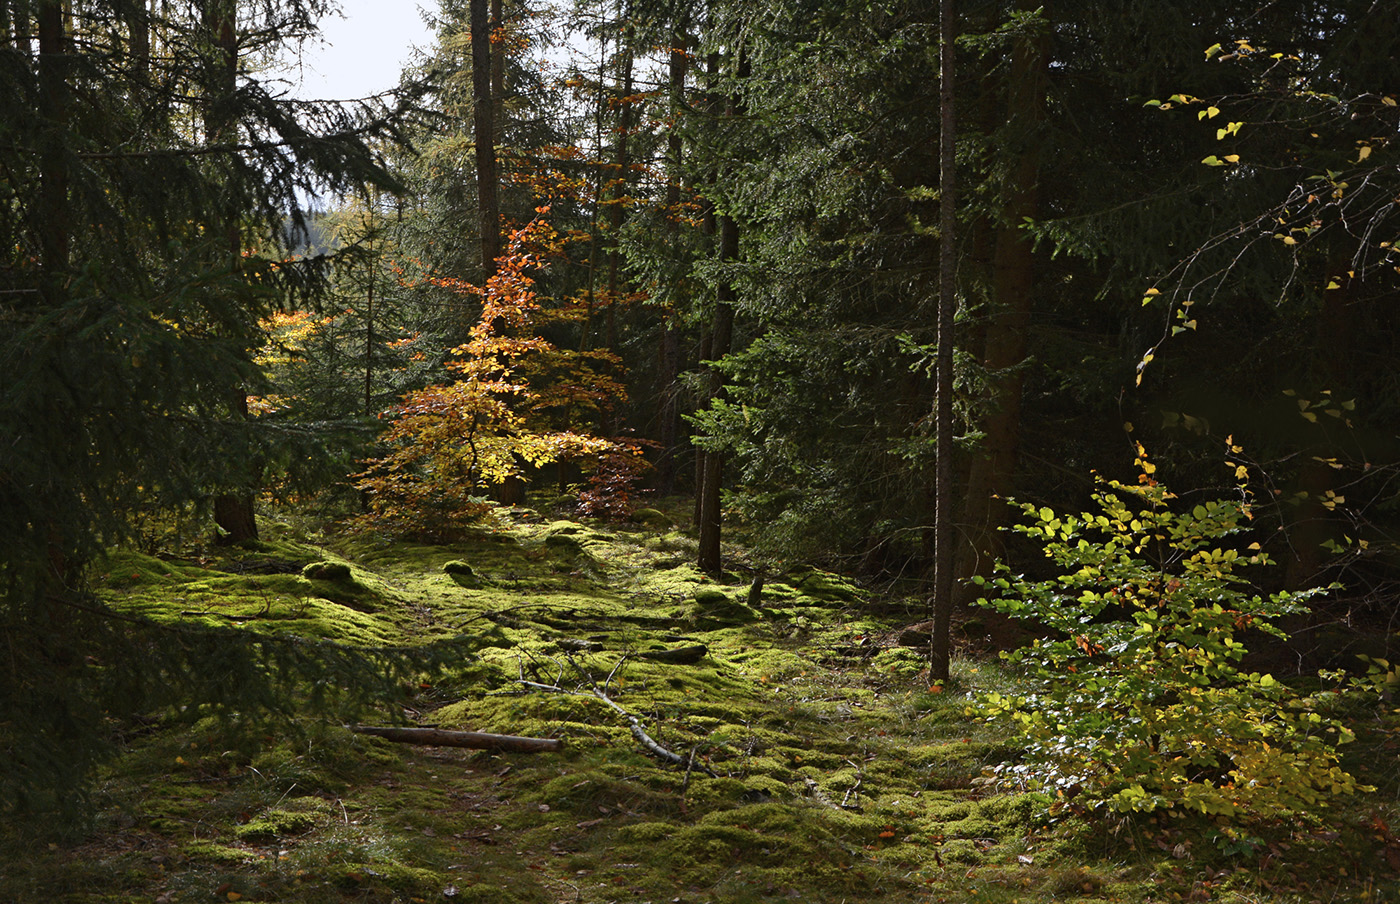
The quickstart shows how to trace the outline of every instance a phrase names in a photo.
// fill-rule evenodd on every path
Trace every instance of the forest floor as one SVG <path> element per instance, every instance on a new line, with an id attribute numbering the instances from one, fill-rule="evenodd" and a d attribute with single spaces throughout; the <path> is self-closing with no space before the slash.
<path id="1" fill-rule="evenodd" d="M 1269 838 L 1243 838 L 1158 820 L 1044 824 L 1035 798 L 995 788 L 983 771 L 1016 756 L 1015 739 L 966 715 L 969 695 L 1015 684 L 993 658 L 960 658 L 949 686 L 930 688 L 921 650 L 899 644 L 923 607 L 808 566 L 767 575 L 758 595 L 742 566 L 716 583 L 693 568 L 694 540 L 655 510 L 626 526 L 599 526 L 513 508 L 497 524 L 447 547 L 310 533 L 268 520 L 263 544 L 165 557 L 116 552 L 98 569 L 98 592 L 114 606 L 162 621 L 209 624 L 365 646 L 426 643 L 474 636 L 478 650 L 435 680 L 413 687 L 380 718 L 414 725 L 563 739 L 559 752 L 508 753 L 395 744 L 332 724 L 308 724 L 301 736 L 236 740 L 218 718 L 155 723 L 124 735 L 122 755 L 102 774 L 96 828 L 77 844 L 43 843 L 0 851 L 0 902 L 530 902 L 736 904 L 751 902 L 1400 901 L 1400 774 L 1394 725 L 1364 732 L 1345 765 L 1378 789 L 1315 826 L 1282 827 Z M 690 765 L 667 763 L 644 749 L 623 710 L 643 734 Z"/>

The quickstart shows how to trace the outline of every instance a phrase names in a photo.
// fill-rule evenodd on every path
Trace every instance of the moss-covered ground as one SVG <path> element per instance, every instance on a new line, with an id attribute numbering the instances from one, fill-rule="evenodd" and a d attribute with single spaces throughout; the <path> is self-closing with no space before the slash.
<path id="1" fill-rule="evenodd" d="M 481 649 L 383 712 L 384 721 L 565 740 L 563 752 L 527 754 L 397 745 L 334 725 L 312 725 L 298 738 L 232 739 L 221 721 L 153 723 L 131 733 L 98 787 L 96 826 L 79 844 L 13 842 L 0 859 L 0 902 L 54 902 L 658 902 L 1221 901 L 1400 901 L 1396 735 L 1377 723 L 1350 764 L 1381 790 L 1318 826 L 1285 830 L 1268 842 L 1156 822 L 1042 825 L 1035 800 L 986 785 L 983 769 L 1016 755 L 1015 741 L 965 716 L 966 695 L 1011 681 L 991 662 L 962 658 L 948 687 L 930 689 L 919 651 L 899 646 L 900 629 L 921 616 L 898 599 L 807 566 L 768 575 L 755 598 L 750 572 L 712 581 L 693 568 L 694 540 L 657 513 L 628 526 L 585 525 L 515 508 L 476 535 L 446 547 L 317 535 L 308 539 L 269 522 L 266 544 L 162 558 L 114 552 L 97 571 L 98 590 L 112 605 L 162 621 L 189 621 L 372 646 L 477 637 Z M 632 714 L 649 737 L 694 765 L 684 769 L 650 756 L 598 691 Z M 670 662 L 654 653 L 704 645 L 698 661 Z"/>

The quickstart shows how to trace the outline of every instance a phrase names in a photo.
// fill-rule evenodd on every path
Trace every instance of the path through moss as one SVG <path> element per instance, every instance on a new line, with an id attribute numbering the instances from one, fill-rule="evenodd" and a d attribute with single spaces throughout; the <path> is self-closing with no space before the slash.
<path id="1" fill-rule="evenodd" d="M 1029 799 L 993 793 L 979 780 L 984 768 L 1015 753 L 963 715 L 963 691 L 1004 680 L 996 672 L 964 661 L 947 692 L 932 692 L 921 677 L 921 656 L 890 641 L 916 614 L 828 573 L 805 567 L 767 578 L 756 598 L 747 575 L 711 582 L 692 567 L 693 541 L 661 519 L 626 529 L 544 519 L 517 508 L 515 517 L 452 546 L 422 546 L 361 537 L 316 545 L 286 541 L 177 561 L 116 552 L 99 569 L 98 590 L 114 605 L 164 622 L 187 621 L 370 646 L 475 637 L 479 651 L 418 688 L 383 719 L 469 730 L 564 739 L 563 753 L 530 755 L 403 747 L 326 724 L 298 740 L 232 738 L 219 722 L 161 725 L 135 735 L 101 787 L 98 829 L 83 845 L 32 847 L 0 881 L 0 899 L 21 901 L 576 902 L 643 902 L 1156 900 L 1162 889 L 1189 896 L 1200 879 L 1163 872 L 1164 857 L 1097 861 L 1074 844 L 1036 833 Z M 624 708 L 657 743 L 694 763 L 686 770 L 651 757 L 599 692 Z M 655 654 L 702 647 L 694 662 L 669 662 Z"/>

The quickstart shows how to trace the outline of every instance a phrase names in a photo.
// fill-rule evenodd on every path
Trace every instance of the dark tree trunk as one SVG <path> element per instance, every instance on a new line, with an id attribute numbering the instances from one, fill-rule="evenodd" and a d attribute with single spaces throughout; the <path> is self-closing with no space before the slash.
<path id="1" fill-rule="evenodd" d="M 46 0 L 38 6 L 39 70 L 39 86 L 45 114 L 52 125 L 46 132 L 40 152 L 40 251 L 45 280 L 46 302 L 56 303 L 68 270 L 70 252 L 69 179 L 66 148 L 62 137 L 69 107 L 64 69 L 67 50 L 67 40 L 63 4 L 57 0 Z"/>
<path id="2" fill-rule="evenodd" d="M 488 14 L 489 0 L 470 0 L 470 22 L 472 51 L 474 128 L 478 198 L 478 227 L 480 235 L 481 261 L 484 282 L 496 273 L 496 260 L 501 252 L 501 246 L 497 164 L 494 140 L 495 136 L 493 95 L 491 31 Z"/>
<path id="3" fill-rule="evenodd" d="M 147 0 L 135 0 L 125 14 L 130 36 L 132 63 L 132 69 L 138 79 L 144 80 L 148 76 L 151 61 L 150 32 L 150 20 L 146 5 Z"/>
<path id="4" fill-rule="evenodd" d="M 673 315 L 679 304 L 683 279 L 672 289 L 676 296 L 669 310 L 661 341 L 659 374 L 658 439 L 662 451 L 656 466 L 658 488 L 662 495 L 670 495 L 676 491 L 680 428 L 679 408 L 680 328 L 676 326 Z M 681 189 L 683 144 L 679 129 L 674 122 L 667 136 L 667 156 L 670 173 L 666 192 L 667 234 L 673 247 L 678 245 L 680 234 L 679 206 Z M 681 115 L 686 74 L 689 58 L 685 49 L 688 43 L 683 25 L 672 32 L 672 47 L 669 55 L 670 109 L 674 120 Z"/>
<path id="5" fill-rule="evenodd" d="M 626 198 L 628 194 L 630 162 L 629 149 L 629 137 L 632 129 L 633 111 L 632 103 L 634 58 L 631 44 L 633 33 L 630 24 L 624 31 L 622 38 L 623 72 L 619 116 L 616 132 L 611 184 L 608 194 L 610 205 L 608 211 L 608 252 L 606 333 L 607 348 L 614 349 L 617 341 L 616 308 L 619 289 L 620 254 L 619 239 L 626 216 Z"/>
<path id="6" fill-rule="evenodd" d="M 702 484 L 698 488 L 699 568 L 708 574 L 717 575 L 722 572 L 721 541 L 721 487 L 723 475 L 723 453 L 716 451 L 703 452 Z M 736 294 L 732 283 L 726 280 L 718 287 L 716 308 L 710 338 L 710 357 L 717 362 L 729 353 L 731 345 Z M 739 228 L 732 217 L 726 215 L 719 217 L 720 261 L 738 260 Z M 707 397 L 711 401 L 723 397 L 722 375 L 716 367 L 711 367 Z"/>
<path id="7" fill-rule="evenodd" d="M 721 490 L 723 478 L 723 453 L 716 451 L 701 453 L 697 464 L 697 522 L 699 533 L 698 567 L 707 574 L 717 575 L 722 572 L 721 539 Z M 716 306 L 710 336 L 709 359 L 717 362 L 724 358 L 731 349 L 735 305 L 737 294 L 732 281 L 726 277 L 721 279 L 716 291 Z M 732 263 L 739 259 L 739 227 L 731 213 L 725 213 L 717 218 L 720 263 Z M 711 366 L 706 404 L 723 396 L 723 381 L 719 368 Z M 725 100 L 724 115 L 731 118 L 742 113 L 743 103 L 736 90 Z M 748 62 L 743 52 L 735 48 L 736 76 L 741 80 L 748 75 Z M 717 72 L 717 58 L 711 57 L 710 72 Z"/>
<path id="8" fill-rule="evenodd" d="M 40 94 L 48 123 L 40 150 L 39 245 L 42 276 L 40 295 L 43 304 L 56 308 L 65 302 L 67 277 L 70 261 L 70 217 L 68 160 L 63 135 L 68 126 L 69 103 L 66 77 L 67 33 L 63 5 L 57 0 L 45 0 L 38 5 L 38 70 Z M 73 564 L 69 558 L 70 547 L 59 527 L 51 522 L 49 526 L 47 596 L 56 600 L 66 593 Z M 49 614 L 58 627 L 66 622 L 66 611 L 54 606 Z M 16 29 L 27 28 L 27 21 Z"/>
<path id="9" fill-rule="evenodd" d="M 1038 213 L 1039 129 L 1044 116 L 1046 68 L 1048 64 L 1048 41 L 1042 36 L 1019 37 L 1013 46 L 1010 76 L 1006 84 L 1006 121 L 1016 129 L 1020 146 L 1004 149 L 1016 157 L 1000 219 L 993 238 L 990 309 L 982 335 L 983 366 L 991 376 L 991 409 L 981 425 L 984 436 L 982 447 L 970 462 L 964 500 L 963 519 L 969 540 L 961 548 L 957 570 L 963 598 L 971 596 L 973 585 L 966 582 L 974 575 L 989 575 L 994 561 L 1003 555 L 1002 529 L 1014 515 L 1005 500 L 1014 494 L 1014 481 L 1020 436 L 1024 362 L 1035 284 L 1033 246 L 1021 224 Z"/>
<path id="10" fill-rule="evenodd" d="M 204 120 L 207 142 L 212 145 L 231 138 L 232 114 L 230 107 L 236 91 L 238 48 L 236 29 L 236 3 L 232 0 L 206 0 L 201 11 L 203 29 L 217 51 L 216 66 L 204 112 Z M 231 544 L 257 540 L 253 483 L 250 479 L 248 488 L 220 494 L 214 499 L 214 519 L 219 531 L 219 541 Z M 225 262 L 232 268 L 238 268 L 242 247 L 239 223 L 240 212 L 225 201 L 214 214 L 213 230 L 223 230 Z M 247 394 L 241 387 L 230 391 L 231 416 L 244 419 L 248 416 Z M 255 471 L 255 466 L 247 462 L 236 462 L 230 466 L 235 470 Z"/>
<path id="11" fill-rule="evenodd" d="M 936 445 L 934 574 L 930 674 L 934 681 L 948 681 L 951 657 L 950 626 L 953 607 L 953 547 L 954 527 L 952 515 L 953 477 L 953 350 L 956 303 L 956 123 L 954 113 L 954 46 L 956 26 L 953 0 L 940 0 L 940 153 L 939 176 L 940 206 L 938 323 L 936 368 Z"/>

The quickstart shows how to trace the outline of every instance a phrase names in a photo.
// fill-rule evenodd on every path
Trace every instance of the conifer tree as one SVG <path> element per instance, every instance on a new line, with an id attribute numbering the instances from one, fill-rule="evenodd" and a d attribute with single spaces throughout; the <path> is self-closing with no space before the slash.
<path id="1" fill-rule="evenodd" d="M 0 437 L 0 643 L 9 653 L 0 664 L 0 813 L 77 810 L 87 769 L 103 748 L 102 721 L 166 704 L 243 696 L 253 712 L 267 710 L 279 667 L 316 670 L 315 656 L 262 642 L 167 631 L 108 611 L 84 591 L 84 568 L 100 548 L 131 535 L 132 514 L 148 507 L 206 504 L 219 493 L 248 492 L 247 469 L 293 437 L 237 415 L 230 392 L 261 384 L 253 353 L 262 341 L 260 320 L 277 307 L 312 304 L 326 286 L 324 261 L 290 259 L 281 241 L 305 227 L 300 198 L 321 190 L 346 192 L 368 181 L 395 187 L 365 141 L 397 138 L 393 120 L 366 110 L 299 104 L 258 79 L 251 65 L 308 37 L 328 4 L 319 0 L 222 5 L 222 1 L 154 6 L 109 0 L 72 5 L 55 1 L 7 5 L 6 33 L 0 37 L 0 165 L 7 177 L 0 185 L 0 371 Z M 222 642 L 229 658 L 221 678 L 201 675 L 198 657 Z"/>

